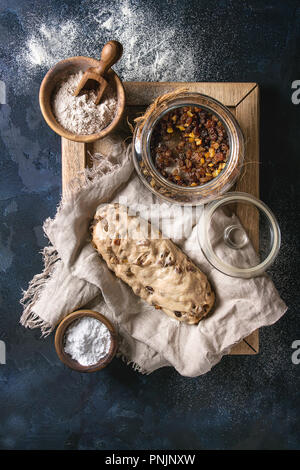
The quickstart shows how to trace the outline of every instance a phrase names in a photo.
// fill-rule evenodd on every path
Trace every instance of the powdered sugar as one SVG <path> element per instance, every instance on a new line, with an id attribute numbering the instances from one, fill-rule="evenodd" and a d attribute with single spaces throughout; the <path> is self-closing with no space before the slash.
<path id="1" fill-rule="evenodd" d="M 95 318 L 87 316 L 75 321 L 71 325 L 66 331 L 64 349 L 70 356 L 80 364 L 84 366 L 90 366 L 99 362 L 101 358 L 105 357 L 109 351 L 111 343 L 111 336 L 109 330 L 106 325 Z"/>
<path id="2" fill-rule="evenodd" d="M 113 120 L 117 107 L 117 100 L 116 93 L 108 86 L 99 105 L 95 105 L 96 93 L 93 89 L 79 96 L 74 96 L 74 92 L 83 75 L 81 71 L 75 74 L 70 74 L 64 81 L 60 83 L 54 95 L 52 106 L 53 112 L 57 120 L 64 128 L 73 133 L 79 135 L 87 135 L 97 133 L 106 127 Z"/>

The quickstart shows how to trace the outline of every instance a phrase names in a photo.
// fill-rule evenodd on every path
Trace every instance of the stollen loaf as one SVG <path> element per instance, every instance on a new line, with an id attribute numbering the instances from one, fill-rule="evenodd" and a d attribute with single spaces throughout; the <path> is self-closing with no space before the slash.
<path id="1" fill-rule="evenodd" d="M 130 215 L 130 210 L 126 207 L 117 203 L 101 205 L 97 210 L 91 228 L 93 245 L 115 275 L 131 287 L 136 295 L 176 320 L 192 324 L 196 324 L 209 313 L 214 304 L 215 296 L 206 276 L 200 270 L 171 240 L 163 238 L 162 234 L 148 222 L 136 215 Z"/>

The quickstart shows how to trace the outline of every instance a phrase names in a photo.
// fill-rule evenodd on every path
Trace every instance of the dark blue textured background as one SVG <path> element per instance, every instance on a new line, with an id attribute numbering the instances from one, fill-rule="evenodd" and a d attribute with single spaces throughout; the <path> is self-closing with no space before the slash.
<path id="1" fill-rule="evenodd" d="M 291 363 L 292 341 L 300 339 L 299 316 L 299 123 L 300 107 L 291 102 L 291 83 L 300 78 L 300 9 L 298 1 L 208 1 L 181 0 L 172 1 L 134 0 L 126 2 L 70 0 L 0 0 L 0 77 L 7 85 L 7 104 L 0 106 L 0 337 L 7 344 L 7 365 L 0 365 L 0 449 L 200 449 L 223 448 L 300 449 L 299 414 L 299 366 Z M 124 43 L 124 57 L 116 69 L 126 80 L 255 81 L 261 86 L 261 197 L 277 215 L 283 234 L 282 250 L 270 273 L 280 293 L 289 307 L 288 313 L 275 325 L 261 330 L 259 356 L 226 357 L 207 375 L 194 379 L 180 377 L 173 369 L 165 368 L 147 376 L 140 375 L 117 359 L 104 371 L 90 375 L 79 374 L 64 367 L 54 352 L 53 335 L 42 341 L 38 331 L 26 330 L 18 324 L 22 308 L 18 303 L 21 294 L 34 274 L 41 271 L 42 261 L 39 252 L 45 243 L 41 228 L 44 218 L 54 215 L 61 191 L 60 140 L 43 122 L 38 105 L 38 90 L 41 79 L 52 63 L 70 55 L 84 54 L 97 57 L 102 43 L 111 38 L 127 41 L 138 31 L 137 44 Z M 48 55 L 42 59 L 31 58 L 40 43 Z M 129 56 L 132 50 L 147 53 L 134 60 Z M 148 68 L 156 58 L 165 57 L 156 68 Z"/>

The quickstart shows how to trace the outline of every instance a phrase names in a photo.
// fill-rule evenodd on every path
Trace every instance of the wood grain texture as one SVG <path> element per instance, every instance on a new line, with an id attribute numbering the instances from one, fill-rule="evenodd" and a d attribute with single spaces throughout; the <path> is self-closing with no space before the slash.
<path id="1" fill-rule="evenodd" d="M 63 189 L 64 191 L 68 184 L 89 162 L 88 153 L 98 152 L 105 155 L 109 152 L 109 145 L 110 139 L 118 139 L 118 132 L 124 138 L 130 134 L 126 120 L 133 121 L 134 117 L 143 113 L 146 107 L 158 96 L 176 89 L 183 87 L 191 91 L 199 92 L 213 97 L 229 107 L 237 119 L 242 129 L 246 141 L 245 165 L 240 178 L 236 185 L 236 190 L 250 193 L 259 198 L 259 90 L 256 83 L 199 83 L 163 82 L 124 82 L 127 104 L 125 112 L 125 118 L 119 126 L 117 133 L 103 139 L 87 144 L 72 142 L 62 138 L 62 167 Z M 259 222 L 257 215 L 248 210 L 246 211 L 238 207 L 238 214 L 246 228 L 250 233 L 250 237 L 256 249 L 258 249 Z M 230 354 L 252 355 L 257 353 L 259 348 L 259 335 L 257 330 L 231 349 Z"/>
<path id="2" fill-rule="evenodd" d="M 84 170 L 86 163 L 86 144 L 77 142 L 71 141 L 62 137 L 62 183 L 63 193 L 65 192 L 71 180 L 77 176 L 80 171 Z"/>
<path id="3" fill-rule="evenodd" d="M 236 191 L 247 192 L 259 198 L 259 87 L 256 85 L 235 108 L 234 113 L 243 131 L 246 146 L 245 151 L 245 163 L 240 177 L 235 187 Z M 259 245 L 259 217 L 257 212 L 254 208 L 242 206 L 237 207 L 237 214 L 243 224 L 246 228 L 255 249 L 258 251 Z M 259 350 L 259 332 L 255 331 L 243 341 L 231 349 L 231 354 L 256 354 Z"/>
<path id="4" fill-rule="evenodd" d="M 126 98 L 127 106 L 144 106 L 150 104 L 150 102 L 158 96 L 179 88 L 186 88 L 188 91 L 202 93 L 212 97 L 218 100 L 227 106 L 236 106 L 257 86 L 256 83 L 239 83 L 189 82 L 124 82 L 124 86 L 126 94 Z"/>

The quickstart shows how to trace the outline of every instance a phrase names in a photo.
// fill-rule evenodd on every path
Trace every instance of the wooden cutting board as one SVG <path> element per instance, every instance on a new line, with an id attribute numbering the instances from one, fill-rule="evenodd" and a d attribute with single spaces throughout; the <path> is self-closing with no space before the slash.
<path id="1" fill-rule="evenodd" d="M 135 117 L 142 114 L 146 107 L 158 96 L 184 86 L 190 91 L 199 92 L 210 96 L 218 100 L 228 107 L 235 116 L 241 126 L 245 139 L 246 146 L 245 159 L 245 165 L 240 178 L 234 188 L 238 191 L 247 192 L 259 198 L 259 89 L 257 83 L 209 83 L 195 82 L 191 83 L 171 82 L 124 82 L 127 104 L 124 121 L 119 130 L 124 137 L 130 136 L 129 126 L 126 124 L 127 118 L 131 123 Z M 89 144 L 84 144 L 71 141 L 62 138 L 62 174 L 63 192 L 74 177 L 89 164 L 89 153 L 99 152 L 105 155 L 107 151 L 107 143 L 105 139 Z M 239 211 L 238 214 L 245 227 L 247 228 L 255 248 L 258 249 L 259 237 L 259 221 L 256 214 L 249 211 Z M 259 349 L 259 335 L 257 330 L 241 342 L 233 347 L 230 354 L 252 355 L 257 353 Z"/>

